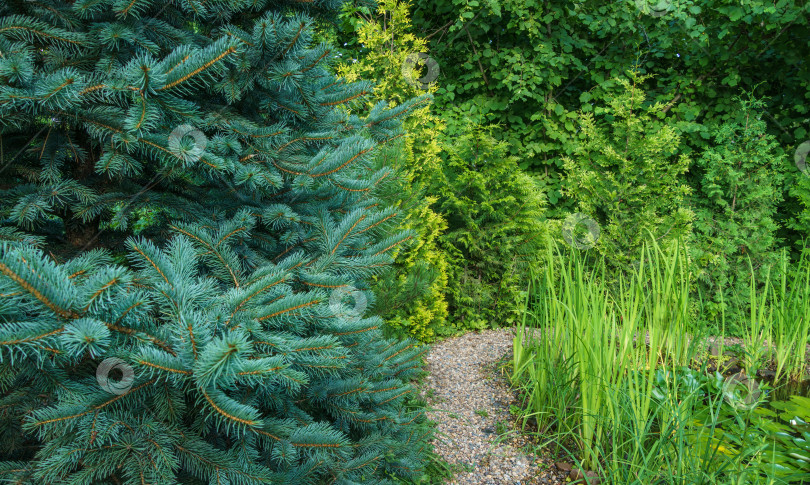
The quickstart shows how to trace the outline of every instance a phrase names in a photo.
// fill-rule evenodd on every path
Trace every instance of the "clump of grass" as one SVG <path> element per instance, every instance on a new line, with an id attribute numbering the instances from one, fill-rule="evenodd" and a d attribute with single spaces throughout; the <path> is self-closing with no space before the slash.
<path id="1" fill-rule="evenodd" d="M 639 268 L 628 276 L 620 275 L 616 287 L 606 287 L 605 265 L 599 262 L 587 270 L 581 254 L 549 247 L 541 272 L 533 275 L 521 321 L 515 338 L 511 378 L 524 397 L 523 425 L 535 421 L 538 434 L 546 437 L 582 468 L 598 471 L 608 483 L 711 483 L 717 480 L 751 484 L 763 476 L 756 464 L 762 460 L 763 449 L 748 443 L 733 443 L 724 436 L 724 430 L 733 428 L 747 436 L 753 406 L 730 406 L 728 401 L 739 398 L 724 387 L 721 375 L 707 376 L 706 369 L 690 370 L 703 350 L 698 343 L 706 336 L 690 316 L 690 273 L 685 247 L 680 242 L 663 251 L 653 240 L 642 248 Z M 771 342 L 779 375 L 794 375 L 808 335 L 810 266 L 803 254 L 801 270 L 788 275 L 787 266 L 780 267 L 778 284 L 767 282 L 763 286 L 752 283 L 752 303 L 746 350 L 763 349 L 763 342 Z M 754 371 L 770 354 L 743 356 L 747 371 Z"/>
<path id="2" fill-rule="evenodd" d="M 770 299 L 768 303 L 773 309 L 773 319 L 770 326 L 769 347 L 772 351 L 776 365 L 776 380 L 783 376 L 794 381 L 801 380 L 805 375 L 806 362 L 805 357 L 806 347 L 810 333 L 810 252 L 806 247 L 802 252 L 798 263 L 791 268 L 786 250 L 782 252 L 779 263 L 779 276 L 775 283 L 770 286 Z"/>

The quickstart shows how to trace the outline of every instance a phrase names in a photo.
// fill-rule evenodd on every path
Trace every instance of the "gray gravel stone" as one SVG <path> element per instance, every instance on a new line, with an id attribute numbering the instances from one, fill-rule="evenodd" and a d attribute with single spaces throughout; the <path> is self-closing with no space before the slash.
<path id="1" fill-rule="evenodd" d="M 437 422 L 436 452 L 450 463 L 468 467 L 466 471 L 459 471 L 450 483 L 455 484 L 489 485 L 546 483 L 544 484 L 565 484 L 565 475 L 554 468 L 550 459 L 525 454 L 529 441 L 514 429 L 513 418 L 509 411 L 510 405 L 517 404 L 516 395 L 500 372 L 493 370 L 493 365 L 511 354 L 514 331 L 510 328 L 471 333 L 441 341 L 433 345 L 427 359 L 429 374 L 424 384 L 423 393 L 431 391 L 429 418 Z"/>

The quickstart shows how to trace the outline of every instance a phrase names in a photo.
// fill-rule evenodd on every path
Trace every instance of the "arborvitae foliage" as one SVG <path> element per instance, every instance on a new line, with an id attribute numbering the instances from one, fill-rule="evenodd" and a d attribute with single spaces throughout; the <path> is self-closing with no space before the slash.
<path id="1" fill-rule="evenodd" d="M 564 193 L 578 202 L 578 212 L 597 223 L 601 229 L 594 248 L 612 269 L 629 271 L 638 258 L 639 251 L 651 233 L 661 246 L 665 247 L 691 232 L 691 222 L 694 215 L 685 202 L 691 190 L 682 179 L 690 164 L 689 158 L 679 151 L 680 131 L 665 118 L 665 107 L 662 103 L 645 104 L 646 95 L 641 85 L 648 78 L 631 71 L 628 78 L 617 78 L 613 96 L 605 106 L 597 106 L 592 113 L 579 113 L 580 143 L 573 158 L 565 158 L 566 179 Z"/>
<path id="2" fill-rule="evenodd" d="M 374 286 L 379 302 L 377 309 L 391 327 L 424 341 L 432 341 L 445 325 L 448 313 L 445 295 L 448 290 L 448 261 L 439 244 L 439 238 L 447 227 L 444 217 L 433 209 L 437 198 L 426 190 L 440 177 L 442 161 L 440 155 L 442 148 L 439 143 L 444 126 L 431 104 L 418 109 L 403 124 L 407 132 L 400 145 L 388 150 L 391 165 L 399 167 L 396 178 L 390 178 L 390 198 L 405 215 L 401 228 L 414 230 L 418 235 L 417 242 L 397 255 L 391 270 L 377 280 Z M 338 72 L 347 79 L 376 79 L 377 84 L 368 108 L 377 100 L 386 100 L 393 107 L 423 92 L 435 92 L 438 83 L 415 82 L 406 75 L 419 78 L 421 74 L 411 74 L 407 70 L 415 53 L 425 52 L 427 41 L 412 34 L 409 16 L 410 3 L 396 0 L 382 0 L 375 12 L 348 3 L 343 15 L 344 35 L 348 34 L 348 54 L 354 58 L 338 67 Z M 351 44 L 361 44 L 362 49 Z"/>
<path id="3" fill-rule="evenodd" d="M 378 183 L 392 172 L 372 165 L 375 151 L 400 135 L 399 118 L 422 105 L 419 98 L 389 110 L 378 104 L 361 120 L 342 107 L 370 92 L 368 82 L 344 83 L 329 73 L 330 46 L 312 44 L 312 25 L 319 14 L 334 14 L 341 1 L 281 2 L 234 0 L 154 2 L 150 0 L 13 1 L 0 3 L 0 155 L 2 162 L 0 281 L 0 478 L 15 483 L 376 483 L 392 475 L 411 476 L 418 468 L 426 434 L 420 413 L 409 413 L 402 402 L 412 390 L 407 381 L 419 370 L 421 351 L 410 342 L 383 339 L 380 318 L 362 315 L 374 298 L 362 283 L 390 262 L 390 253 L 413 239 L 410 232 L 391 234 L 392 212 L 375 197 Z"/>
<path id="4" fill-rule="evenodd" d="M 705 150 L 697 161 L 695 171 L 700 179 L 700 195 L 693 200 L 696 216 L 694 224 L 695 242 L 692 246 L 694 259 L 699 268 L 697 280 L 706 299 L 708 317 L 717 317 L 723 304 L 729 332 L 738 333 L 749 307 L 750 269 L 754 270 L 757 279 L 762 282 L 780 258 L 778 248 L 781 241 L 776 237 L 779 226 L 777 213 L 784 189 L 786 164 L 774 136 L 767 134 L 765 122 L 757 112 L 763 107 L 760 100 L 743 101 L 738 119 L 723 124 L 716 129 L 715 146 Z"/>
<path id="5" fill-rule="evenodd" d="M 529 275 L 539 264 L 542 249 L 549 243 L 545 213 L 546 199 L 536 180 L 518 168 L 518 158 L 509 154 L 508 143 L 496 141 L 492 135 L 493 128 L 471 125 L 465 135 L 442 140 L 443 146 L 448 147 L 447 158 L 444 163 L 440 183 L 431 189 L 440 196 L 437 204 L 438 212 L 446 215 L 449 228 L 440 238 L 442 249 L 447 253 L 449 261 L 449 285 L 450 325 L 440 330 L 445 334 L 466 330 L 516 324 Z"/>

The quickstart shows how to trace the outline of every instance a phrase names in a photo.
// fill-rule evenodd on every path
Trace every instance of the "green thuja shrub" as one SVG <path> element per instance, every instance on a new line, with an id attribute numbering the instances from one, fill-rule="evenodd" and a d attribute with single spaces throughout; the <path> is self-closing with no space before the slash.
<path id="1" fill-rule="evenodd" d="M 513 322 L 526 270 L 537 259 L 534 250 L 544 241 L 543 216 L 544 199 L 534 180 L 520 172 L 517 158 L 508 156 L 506 145 L 491 137 L 491 128 L 475 127 L 469 118 L 438 115 L 431 104 L 416 111 L 403 123 L 409 133 L 402 142 L 402 149 L 391 155 L 391 163 L 404 167 L 393 199 L 407 212 L 402 228 L 411 229 L 419 234 L 418 242 L 399 253 L 392 271 L 377 280 L 378 308 L 393 328 L 401 329 L 423 341 L 473 328 L 477 329 Z M 389 101 L 392 106 L 419 93 L 441 91 L 445 81 L 435 66 L 421 65 L 413 55 L 427 52 L 427 40 L 413 33 L 410 21 L 411 2 L 382 0 L 376 10 L 347 4 L 344 10 L 341 39 L 347 61 L 338 71 L 348 79 L 371 78 L 378 80 L 375 96 Z M 448 135 L 448 124 L 456 131 Z"/>
<path id="2" fill-rule="evenodd" d="M 793 242 L 795 246 L 791 249 L 795 252 L 803 248 L 806 243 L 806 235 L 810 233 L 810 138 L 805 133 L 803 137 L 797 139 L 795 145 L 790 147 L 784 162 L 786 180 L 785 185 L 787 189 L 788 199 L 796 209 L 790 213 L 790 217 L 784 220 L 784 213 L 779 213 L 783 218 L 783 224 L 802 236 Z"/>
<path id="3" fill-rule="evenodd" d="M 349 114 L 353 103 L 371 92 L 370 82 L 345 82 L 330 73 L 331 46 L 313 43 L 313 22 L 320 16 L 333 17 L 341 2 L 192 1 L 14 1 L 0 3 L 0 238 L 0 481 L 24 484 L 384 483 L 393 478 L 418 477 L 430 434 L 420 410 L 406 404 L 425 349 L 411 341 L 385 339 L 382 319 L 365 311 L 376 303 L 367 283 L 391 262 L 391 254 L 415 239 L 413 231 L 397 231 L 397 210 L 380 198 L 381 182 L 394 174 L 378 153 L 403 133 L 399 118 L 425 104 L 424 98 L 405 101 L 392 109 L 379 102 L 362 117 Z"/>
<path id="4" fill-rule="evenodd" d="M 629 79 L 616 79 L 616 86 L 606 106 L 595 106 L 593 112 L 579 113 L 580 141 L 573 157 L 565 158 L 566 176 L 563 193 L 577 201 L 579 213 L 598 224 L 600 232 L 593 249 L 603 256 L 608 267 L 614 271 L 629 271 L 637 261 L 639 250 L 650 233 L 662 247 L 667 247 L 679 238 L 690 233 L 690 225 L 694 215 L 685 202 L 690 190 L 682 178 L 691 163 L 687 156 L 678 153 L 680 138 L 678 131 L 665 115 L 665 106 L 659 102 L 653 105 L 645 104 L 645 94 L 640 85 L 646 78 L 631 72 Z"/>
<path id="5" fill-rule="evenodd" d="M 695 210 L 693 256 L 698 267 L 697 280 L 705 299 L 707 317 L 714 321 L 724 310 L 729 332 L 737 334 L 742 330 L 739 326 L 747 309 L 751 270 L 758 281 L 764 281 L 766 272 L 778 262 L 780 242 L 776 235 L 778 230 L 777 213 L 781 202 L 785 177 L 785 161 L 775 137 L 767 134 L 765 122 L 761 118 L 762 101 L 742 101 L 739 119 L 722 124 L 715 131 L 714 145 L 705 150 L 697 160 L 693 176 L 699 180 L 699 191 L 691 202 Z"/>
<path id="6" fill-rule="evenodd" d="M 432 207 L 437 198 L 426 191 L 441 169 L 439 137 L 445 124 L 433 113 L 432 102 L 415 110 L 402 122 L 407 134 L 383 152 L 387 164 L 396 168 L 395 175 L 387 180 L 387 192 L 380 196 L 403 213 L 399 229 L 412 230 L 417 234 L 412 245 L 398 253 L 390 270 L 376 279 L 372 286 L 377 295 L 376 310 L 395 331 L 426 341 L 434 340 L 447 320 L 447 303 L 445 295 L 448 283 L 447 256 L 439 247 L 439 238 L 446 228 L 446 221 Z M 402 72 L 410 54 L 425 51 L 426 41 L 411 33 L 408 2 L 381 0 L 376 11 L 348 3 L 344 7 L 341 35 L 346 37 L 348 61 L 338 67 L 339 74 L 348 80 L 374 79 L 377 85 L 365 109 L 371 109 L 377 101 L 387 101 L 392 108 L 422 93 L 435 91 L 435 84 L 426 86 L 410 81 Z"/>
<path id="7" fill-rule="evenodd" d="M 518 158 L 509 154 L 508 144 L 494 140 L 488 127 L 472 126 L 464 135 L 442 141 L 448 150 L 442 173 L 442 184 L 431 189 L 438 193 L 437 210 L 447 218 L 448 230 L 441 238 L 442 247 L 449 256 L 449 300 L 451 318 L 445 332 L 493 327 L 515 323 L 529 271 L 539 261 L 540 249 L 548 242 L 544 215 L 545 199 L 535 180 L 518 168 Z"/>

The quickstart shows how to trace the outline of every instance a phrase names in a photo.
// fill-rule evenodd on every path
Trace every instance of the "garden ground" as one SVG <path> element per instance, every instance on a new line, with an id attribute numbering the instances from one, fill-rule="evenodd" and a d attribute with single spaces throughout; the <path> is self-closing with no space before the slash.
<path id="1" fill-rule="evenodd" d="M 550 458 L 532 454 L 530 440 L 515 429 L 515 416 L 509 411 L 519 404 L 516 392 L 509 386 L 507 377 L 501 370 L 504 359 L 511 356 L 514 328 L 473 332 L 441 341 L 433 346 L 427 358 L 429 374 L 423 385 L 423 391 L 431 409 L 428 415 L 437 425 L 436 452 L 454 467 L 455 477 L 451 483 L 484 485 L 495 484 L 552 484 L 565 483 L 565 473 L 558 471 Z"/>

